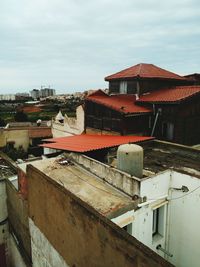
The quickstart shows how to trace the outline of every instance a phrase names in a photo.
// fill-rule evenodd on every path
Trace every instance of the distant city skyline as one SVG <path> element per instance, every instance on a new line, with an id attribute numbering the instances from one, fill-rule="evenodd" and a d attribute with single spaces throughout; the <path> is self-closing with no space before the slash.
<path id="1" fill-rule="evenodd" d="M 104 77 L 138 63 L 151 63 L 163 68 L 181 75 L 200 72 L 200 26 L 200 9 L 198 0 L 169 1 L 129 0 L 124 1 L 114 0 L 90 0 L 86 1 L 76 0 L 55 0 L 31 1 L 1 0 L 0 16 L 1 20 L 0 29 L 1 40 L 0 45 L 1 52 L 0 61 L 0 94 L 13 94 L 21 92 L 29 92 L 35 88 L 39 88 L 43 85 L 49 85 L 56 90 L 57 94 L 68 93 L 108 87 L 108 84 L 104 81 Z"/>

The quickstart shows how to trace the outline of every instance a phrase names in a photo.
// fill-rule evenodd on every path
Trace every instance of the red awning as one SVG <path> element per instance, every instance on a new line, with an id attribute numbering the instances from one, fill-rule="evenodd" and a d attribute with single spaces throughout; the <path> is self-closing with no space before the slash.
<path id="1" fill-rule="evenodd" d="M 154 139 L 153 137 L 139 136 L 124 136 L 102 135 L 89 135 L 85 134 L 83 135 L 79 135 L 64 137 L 48 139 L 44 140 L 45 141 L 51 142 L 52 143 L 48 143 L 40 145 L 40 146 L 48 148 L 56 149 L 61 150 L 77 152 L 86 152 L 94 150 L 102 149 L 112 147 L 118 146 L 122 144 L 131 143 L 138 143 Z"/>

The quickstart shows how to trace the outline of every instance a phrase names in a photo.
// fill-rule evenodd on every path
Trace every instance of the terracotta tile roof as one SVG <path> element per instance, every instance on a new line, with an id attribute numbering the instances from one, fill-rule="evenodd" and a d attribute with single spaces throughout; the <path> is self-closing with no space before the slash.
<path id="1" fill-rule="evenodd" d="M 152 92 L 148 94 L 141 96 L 139 100 L 135 101 L 139 103 L 140 101 L 141 103 L 148 102 L 152 103 L 165 102 L 177 102 L 182 101 L 189 98 L 194 96 L 195 95 L 200 94 L 200 86 L 179 86 L 171 88 L 165 89 L 164 89 Z"/>
<path id="2" fill-rule="evenodd" d="M 32 138 L 40 138 L 51 137 L 52 135 L 51 128 L 49 127 L 33 127 L 35 128 L 31 128 L 27 131 L 29 132 L 29 137 Z"/>
<path id="3" fill-rule="evenodd" d="M 104 106 L 109 107 L 109 108 L 121 113 L 125 114 L 129 114 L 136 113 L 136 114 L 141 113 L 148 113 L 152 111 L 151 109 L 143 107 L 140 106 L 135 104 L 136 100 L 136 96 L 134 95 L 127 94 L 113 95 L 108 95 L 103 92 L 104 91 L 98 90 L 86 98 L 87 101 L 91 101 Z"/>
<path id="4" fill-rule="evenodd" d="M 128 68 L 116 73 L 109 76 L 105 77 L 105 80 L 108 81 L 117 79 L 132 78 L 154 78 L 180 80 L 187 80 L 187 79 L 176 74 L 166 70 L 158 67 L 152 64 L 141 63 L 134 66 Z"/>
<path id="5" fill-rule="evenodd" d="M 94 150 L 102 149 L 112 147 L 118 146 L 122 144 L 129 143 L 138 143 L 151 140 L 155 138 L 151 137 L 141 136 L 123 136 L 101 135 L 91 135 L 83 134 L 85 135 L 80 135 L 72 136 L 57 138 L 47 139 L 43 141 L 45 141 L 54 142 L 52 143 L 45 144 L 39 145 L 44 147 L 56 149 L 63 150 L 78 152 L 86 152 Z"/>

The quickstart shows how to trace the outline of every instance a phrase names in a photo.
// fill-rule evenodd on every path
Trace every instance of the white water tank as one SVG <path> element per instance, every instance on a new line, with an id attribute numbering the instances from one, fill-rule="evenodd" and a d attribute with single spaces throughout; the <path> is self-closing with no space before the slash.
<path id="1" fill-rule="evenodd" d="M 117 151 L 117 168 L 128 173 L 133 176 L 135 176 L 139 178 L 142 178 L 143 174 L 143 149 L 141 146 L 134 144 L 123 144 L 125 145 L 120 145 Z"/>

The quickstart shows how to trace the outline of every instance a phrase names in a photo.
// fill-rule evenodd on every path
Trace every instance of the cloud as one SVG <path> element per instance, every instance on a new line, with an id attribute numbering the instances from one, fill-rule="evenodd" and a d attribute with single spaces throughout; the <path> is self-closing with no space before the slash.
<path id="1" fill-rule="evenodd" d="M 43 84 L 52 85 L 59 93 L 64 92 L 81 91 L 91 88 L 99 88 L 108 86 L 104 81 L 105 76 L 129 66 L 142 62 L 152 63 L 181 74 L 185 74 L 193 72 L 199 72 L 200 66 L 199 60 L 200 30 L 199 26 L 200 20 L 200 10 L 197 1 L 188 0 L 178 1 L 143 0 L 139 1 L 133 0 L 116 1 L 106 0 L 42 0 L 29 1 L 23 0 L 2 0 L 0 12 L 0 32 L 1 38 L 0 47 L 1 51 L 0 62 L 1 79 L 0 84 L 0 93 L 6 91 L 12 92 L 30 90 Z"/>

